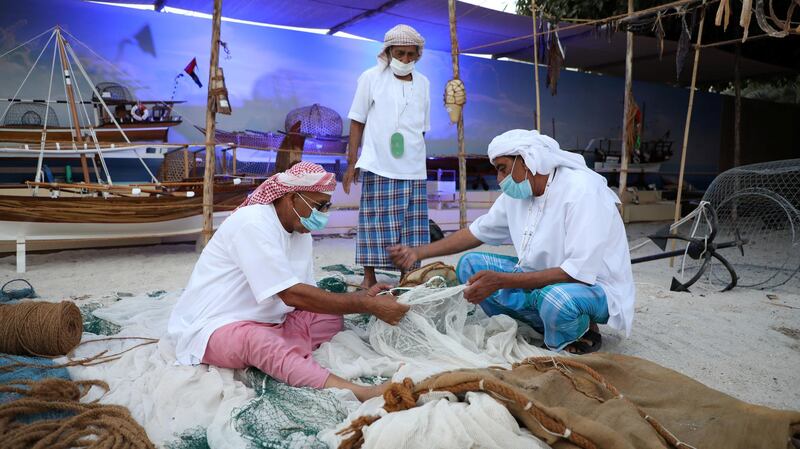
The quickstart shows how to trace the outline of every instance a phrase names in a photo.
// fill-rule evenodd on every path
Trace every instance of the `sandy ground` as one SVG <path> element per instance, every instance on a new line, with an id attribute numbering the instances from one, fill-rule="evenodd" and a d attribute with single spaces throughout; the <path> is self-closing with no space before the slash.
<path id="1" fill-rule="evenodd" d="M 771 290 L 736 289 L 722 294 L 700 285 L 690 293 L 669 292 L 671 272 L 666 260 L 633 266 L 638 295 L 632 335 L 628 339 L 608 328 L 604 329 L 604 350 L 642 357 L 683 373 L 711 387 L 746 401 L 778 408 L 800 410 L 800 291 L 792 286 Z M 29 254 L 27 278 L 41 297 L 48 300 L 72 299 L 79 303 L 111 300 L 119 293 L 140 294 L 160 290 L 172 291 L 184 288 L 198 255 L 193 245 L 184 244 L 93 250 L 75 250 L 44 254 Z M 350 238 L 323 238 L 315 241 L 315 264 L 318 277 L 324 276 L 323 266 L 339 263 L 353 264 L 355 241 Z M 0 284 L 19 276 L 14 271 L 14 257 L 0 258 Z M 628 227 L 631 242 L 637 241 L 654 227 L 646 224 Z M 478 249 L 513 254 L 511 245 Z M 656 251 L 652 245 L 636 255 Z M 456 264 L 457 256 L 445 258 L 448 263 Z"/>

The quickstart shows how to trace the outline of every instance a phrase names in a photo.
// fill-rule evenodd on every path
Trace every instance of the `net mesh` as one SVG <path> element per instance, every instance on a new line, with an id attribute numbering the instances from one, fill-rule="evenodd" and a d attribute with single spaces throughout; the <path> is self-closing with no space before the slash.
<path id="1" fill-rule="evenodd" d="M 800 158 L 741 166 L 720 174 L 709 187 L 703 198 L 713 206 L 717 215 L 717 234 L 714 243 L 742 240 L 747 240 L 743 247 L 723 250 L 725 256 L 734 267 L 739 278 L 738 286 L 765 289 L 798 284 L 797 274 L 800 269 Z M 716 261 L 707 275 L 708 281 L 714 284 L 724 283 L 729 278 L 720 264 Z M 710 229 L 706 221 L 697 222 L 697 234 L 707 235 Z"/>
<path id="2" fill-rule="evenodd" d="M 292 125 L 298 121 L 301 122 L 300 132 L 306 134 L 317 137 L 341 137 L 343 128 L 343 122 L 340 115 L 334 110 L 318 104 L 299 108 L 293 110 L 288 113 L 285 120 L 285 131 L 291 129 Z"/>
<path id="3" fill-rule="evenodd" d="M 45 122 L 45 117 L 47 114 L 47 123 L 49 127 L 60 127 L 59 122 L 56 114 L 52 107 L 48 106 L 43 103 L 23 102 L 12 103 L 4 119 L 3 125 L 10 125 L 35 126 L 43 126 Z"/>
<path id="4" fill-rule="evenodd" d="M 98 317 L 94 315 L 94 311 L 103 307 L 103 304 L 99 303 L 88 303 L 79 307 L 82 317 L 84 332 L 92 333 L 98 335 L 103 335 L 108 336 L 117 334 L 121 331 L 121 327 L 116 324 Z"/>
<path id="5" fill-rule="evenodd" d="M 255 447 L 270 448 L 327 448 L 326 444 L 317 439 L 316 435 L 324 429 L 334 427 L 347 417 L 348 411 L 331 391 L 308 388 L 292 387 L 278 381 L 255 369 L 248 369 L 245 373 L 245 383 L 250 385 L 255 389 L 256 397 L 239 409 L 234 410 L 232 418 L 235 429 Z"/>

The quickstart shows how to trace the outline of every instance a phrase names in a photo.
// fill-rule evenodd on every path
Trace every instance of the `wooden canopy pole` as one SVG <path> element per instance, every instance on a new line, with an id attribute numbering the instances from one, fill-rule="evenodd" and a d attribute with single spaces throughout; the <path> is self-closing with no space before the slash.
<path id="1" fill-rule="evenodd" d="M 704 0 L 700 20 L 698 35 L 695 49 L 693 67 L 690 89 L 688 107 L 685 124 L 679 173 L 677 196 L 674 217 L 674 221 L 678 221 L 681 216 L 681 205 L 685 166 L 688 143 L 696 85 L 697 74 L 704 26 L 704 22 L 706 11 L 705 5 L 706 1 Z"/>
<path id="2" fill-rule="evenodd" d="M 215 130 L 216 102 L 212 94 L 212 78 L 217 71 L 219 56 L 219 43 L 221 23 L 221 14 L 222 0 L 214 0 L 214 8 L 212 24 L 211 53 L 209 67 L 208 88 L 205 141 L 206 150 L 203 195 L 203 230 L 198 243 L 198 249 L 202 250 L 212 237 L 213 229 L 213 188 L 215 168 Z"/>
<path id="3" fill-rule="evenodd" d="M 632 73 L 633 51 L 633 34 L 629 29 L 626 33 L 625 81 L 622 135 L 622 142 L 620 160 L 619 187 L 618 194 L 622 200 L 627 185 L 628 167 L 629 159 L 628 154 L 630 149 L 628 148 L 627 139 L 629 131 L 628 126 L 628 115 L 631 107 L 632 99 Z M 628 15 L 632 14 L 634 9 L 633 0 L 628 0 Z M 621 209 L 624 210 L 624 200 L 621 205 Z"/>
<path id="4" fill-rule="evenodd" d="M 466 227 L 467 220 L 466 197 L 466 180 L 467 176 L 466 169 L 466 159 L 464 139 L 464 130 L 463 109 L 457 123 L 458 154 L 459 162 L 459 225 L 461 229 Z M 449 18 L 449 24 L 451 43 L 451 56 L 453 75 L 453 79 L 459 79 L 459 54 L 456 21 L 456 0 L 448 0 Z"/>
<path id="5" fill-rule="evenodd" d="M 534 59 L 535 98 L 536 103 L 535 112 L 535 127 L 537 131 L 541 131 L 541 116 L 540 101 L 538 53 L 538 39 L 537 32 L 538 30 L 536 18 L 536 0 L 532 0 L 532 6 L 531 6 L 533 25 L 533 37 Z"/>
<path id="6" fill-rule="evenodd" d="M 707 0 L 703 0 L 698 33 L 695 49 L 693 67 L 690 88 L 689 99 L 682 145 L 682 150 L 679 174 L 675 209 L 674 216 L 674 222 L 677 222 L 681 216 L 681 209 L 682 193 L 685 169 L 685 165 L 690 127 L 692 114 L 700 52 L 701 48 L 706 10 L 705 5 Z M 672 243 L 672 248 L 675 249 L 677 245 L 677 241 L 673 238 Z M 670 268 L 674 263 L 674 258 L 670 258 Z"/>

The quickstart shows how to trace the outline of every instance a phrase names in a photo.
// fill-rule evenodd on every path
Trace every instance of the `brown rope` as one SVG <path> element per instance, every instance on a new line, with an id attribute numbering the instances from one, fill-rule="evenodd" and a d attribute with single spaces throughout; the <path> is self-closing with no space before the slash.
<path id="1" fill-rule="evenodd" d="M 339 449 L 356 449 L 361 447 L 364 443 L 363 428 L 368 426 L 379 419 L 380 419 L 380 416 L 371 415 L 373 416 L 362 416 L 357 418 L 347 427 L 337 432 L 337 435 L 343 435 L 351 434 L 348 438 L 344 439 L 339 445 Z"/>
<path id="2" fill-rule="evenodd" d="M 16 361 L 0 366 L 0 372 L 14 371 L 18 368 L 55 369 L 79 366 L 87 367 L 109 362 L 119 359 L 121 355 L 139 347 L 157 343 L 159 340 L 154 338 L 130 336 L 131 337 L 109 337 L 85 341 L 76 346 L 73 350 L 83 345 L 101 341 L 116 340 L 144 340 L 144 342 L 140 343 L 114 354 L 106 355 L 109 350 L 104 350 L 92 356 L 80 359 L 72 359 L 68 357 L 68 361 L 64 363 L 51 365 L 32 362 L 20 361 Z M 14 360 L 6 354 L 0 354 L 0 358 L 8 360 Z"/>
<path id="3" fill-rule="evenodd" d="M 0 405 L 0 440 L 6 449 L 66 449 L 77 447 L 92 449 L 151 449 L 155 448 L 143 429 L 132 417 L 128 409 L 123 406 L 78 402 L 93 385 L 108 390 L 108 385 L 101 381 L 84 381 L 76 382 L 64 379 L 50 378 L 38 382 L 26 381 L 18 381 L 0 386 L 0 390 L 19 394 L 26 396 Z M 30 415 L 60 411 L 74 414 L 70 417 L 59 419 L 45 419 L 28 423 L 21 422 L 21 418 Z M 29 385 L 30 389 L 23 389 L 12 385 Z"/>
<path id="4" fill-rule="evenodd" d="M 83 327 L 82 317 L 78 308 L 74 303 L 67 301 L 55 303 L 36 301 L 26 301 L 16 304 L 0 305 L 0 353 L 19 355 L 29 355 L 49 357 L 67 354 L 80 343 Z"/>

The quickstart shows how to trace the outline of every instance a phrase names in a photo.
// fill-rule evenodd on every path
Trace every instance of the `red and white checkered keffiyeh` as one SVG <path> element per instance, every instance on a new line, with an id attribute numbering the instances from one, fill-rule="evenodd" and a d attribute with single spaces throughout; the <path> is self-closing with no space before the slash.
<path id="1" fill-rule="evenodd" d="M 313 192 L 332 192 L 336 186 L 335 175 L 325 171 L 323 167 L 317 164 L 301 161 L 284 172 L 275 174 L 262 183 L 237 209 L 245 206 L 261 204 L 270 204 L 287 193 L 300 191 Z"/>

